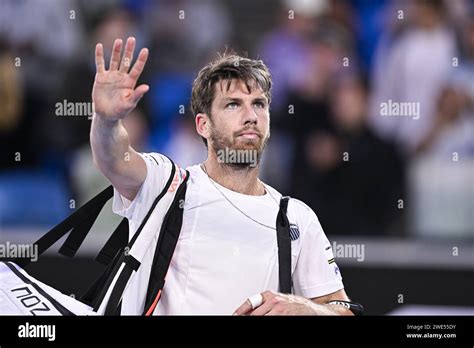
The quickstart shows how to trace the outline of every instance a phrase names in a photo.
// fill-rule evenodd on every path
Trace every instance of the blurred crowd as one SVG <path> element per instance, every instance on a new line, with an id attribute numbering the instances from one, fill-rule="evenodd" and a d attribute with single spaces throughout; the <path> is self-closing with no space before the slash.
<path id="1" fill-rule="evenodd" d="M 93 165 L 89 143 L 90 115 L 58 115 L 57 104 L 90 102 L 95 71 L 94 45 L 103 42 L 107 61 L 114 39 L 135 35 L 138 47 L 150 48 L 150 58 L 141 80 L 152 88 L 125 122 L 133 147 L 139 151 L 163 152 L 184 167 L 205 160 L 206 150 L 194 130 L 194 119 L 189 113 L 190 89 L 193 78 L 201 67 L 227 48 L 266 62 L 273 76 L 271 115 L 272 133 L 262 164 L 263 179 L 283 193 L 301 199 L 314 209 L 328 235 L 417 236 L 474 238 L 474 4 L 468 0 L 280 0 L 198 0 L 46 0 L 0 0 L 0 227 L 24 225 L 53 225 L 108 184 Z M 389 115 L 381 110 L 388 105 Z"/>

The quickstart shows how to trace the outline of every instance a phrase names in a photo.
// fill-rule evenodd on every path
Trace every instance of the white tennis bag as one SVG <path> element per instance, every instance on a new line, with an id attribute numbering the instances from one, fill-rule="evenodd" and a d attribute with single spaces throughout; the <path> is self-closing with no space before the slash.
<path id="1" fill-rule="evenodd" d="M 93 308 L 71 297 L 66 295 L 28 275 L 22 268 L 12 262 L 0 262 L 0 315 L 7 315 L 93 315 L 98 313 L 93 311 Z"/>
<path id="2" fill-rule="evenodd" d="M 171 174 L 165 187 L 153 203 L 137 231 L 129 242 L 128 221 L 124 218 L 95 259 L 108 266 L 103 274 L 79 300 L 70 297 L 32 277 L 23 269 L 30 261 L 25 259 L 9 261 L 0 261 L 0 315 L 120 315 L 126 307 L 125 313 L 135 315 L 152 315 L 159 300 L 164 284 L 165 277 L 178 240 L 182 222 L 183 207 L 189 171 L 184 177 L 170 159 L 172 166 Z M 59 251 L 62 255 L 73 257 L 78 250 L 104 205 L 113 195 L 113 187 L 109 186 L 66 219 L 52 229 L 37 241 L 39 256 L 69 231 L 69 235 Z"/>

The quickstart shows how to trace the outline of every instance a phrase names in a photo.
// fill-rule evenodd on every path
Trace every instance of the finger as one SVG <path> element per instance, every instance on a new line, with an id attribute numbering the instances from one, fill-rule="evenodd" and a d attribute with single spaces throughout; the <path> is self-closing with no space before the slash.
<path id="1" fill-rule="evenodd" d="M 149 89 L 149 86 L 145 84 L 138 86 L 134 91 L 134 93 L 133 98 L 135 103 L 139 103 L 138 102 Z"/>
<path id="2" fill-rule="evenodd" d="M 276 304 L 278 302 L 275 302 L 273 298 L 269 299 L 268 299 L 261 304 L 263 305 L 261 305 L 251 312 L 249 315 L 254 316 L 258 316 L 265 315 L 271 311 Z"/>
<path id="3" fill-rule="evenodd" d="M 135 44 L 136 42 L 134 37 L 129 37 L 127 40 L 124 52 L 124 55 L 120 64 L 120 69 L 119 67 L 120 72 L 122 72 L 127 73 L 130 68 L 133 57 L 133 53 L 135 48 Z"/>
<path id="4" fill-rule="evenodd" d="M 96 73 L 101 73 L 105 71 L 105 64 L 104 57 L 103 46 L 101 43 L 96 44 L 95 53 Z"/>
<path id="5" fill-rule="evenodd" d="M 143 71 L 145 65 L 148 57 L 148 49 L 145 48 L 140 51 L 138 58 L 134 65 L 129 74 L 132 79 L 136 82 L 140 76 Z"/>
<path id="6" fill-rule="evenodd" d="M 252 306 L 249 300 L 247 298 L 246 301 L 234 311 L 233 315 L 243 315 L 247 314 L 253 310 Z M 266 301 L 274 297 L 276 295 L 275 294 L 269 291 L 264 291 L 266 292 L 261 293 L 263 300 L 262 298 L 262 303 L 259 307 L 263 305 Z"/>
<path id="7" fill-rule="evenodd" d="M 120 62 L 120 58 L 122 46 L 122 40 L 120 39 L 116 39 L 113 46 L 111 58 L 110 62 L 109 71 L 113 71 L 118 69 Z"/>
<path id="8" fill-rule="evenodd" d="M 250 303 L 247 299 L 243 304 L 238 307 L 234 312 L 233 315 L 244 315 L 252 311 L 252 308 Z"/>

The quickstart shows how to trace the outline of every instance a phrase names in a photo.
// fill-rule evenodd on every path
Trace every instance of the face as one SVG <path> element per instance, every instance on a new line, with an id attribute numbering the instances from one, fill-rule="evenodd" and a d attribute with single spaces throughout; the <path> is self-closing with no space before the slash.
<path id="1" fill-rule="evenodd" d="M 439 21 L 440 17 L 436 10 L 431 6 L 422 2 L 414 2 L 414 16 L 415 22 L 418 26 L 429 29 L 436 25 Z"/>
<path id="2" fill-rule="evenodd" d="M 341 84 L 333 93 L 331 100 L 331 106 L 335 120 L 338 126 L 345 130 L 349 130 L 356 129 L 364 123 L 366 103 L 364 90 L 357 82 L 348 80 L 347 81 L 341 82 Z"/>
<path id="3" fill-rule="evenodd" d="M 218 158 L 224 152 L 230 150 L 237 152 L 249 154 L 249 156 L 237 156 L 234 161 L 224 161 L 228 164 L 243 167 L 250 165 L 249 160 L 259 161 L 270 135 L 269 126 L 269 108 L 268 101 L 262 90 L 257 83 L 250 83 L 250 92 L 242 80 L 232 79 L 228 90 L 227 87 L 228 81 L 223 80 L 215 84 L 214 98 L 211 110 L 211 115 L 198 114 L 196 118 L 198 133 L 207 138 L 209 150 L 214 152 Z"/>

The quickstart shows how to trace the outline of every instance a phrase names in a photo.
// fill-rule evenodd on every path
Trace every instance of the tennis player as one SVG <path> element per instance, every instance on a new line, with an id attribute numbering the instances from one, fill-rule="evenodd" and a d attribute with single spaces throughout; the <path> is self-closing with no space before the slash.
<path id="1" fill-rule="evenodd" d="M 192 86 L 191 110 L 195 118 L 196 130 L 207 146 L 208 156 L 204 162 L 187 168 L 190 174 L 184 207 L 182 229 L 156 313 L 166 314 L 303 315 L 352 315 L 340 272 L 335 262 L 330 245 L 314 212 L 298 199 L 290 199 L 287 213 L 291 228 L 291 246 L 293 294 L 279 294 L 277 238 L 275 225 L 281 194 L 259 179 L 259 162 L 270 135 L 271 76 L 264 62 L 233 55 L 224 55 L 202 68 Z M 90 134 L 94 163 L 115 187 L 113 208 L 114 212 L 129 219 L 130 233 L 135 232 L 156 197 L 164 187 L 171 172 L 171 162 L 163 155 L 156 153 L 138 153 L 130 146 L 127 132 L 121 123 L 149 89 L 148 85 L 136 85 L 150 54 L 146 48 L 141 49 L 136 62 L 132 65 L 136 38 L 129 37 L 123 50 L 123 40 L 115 40 L 108 71 L 106 70 L 102 43 L 97 44 L 95 55 L 97 71 L 92 94 L 95 109 Z M 124 303 L 121 314 L 127 314 L 127 307 Z M 186 172 L 179 167 L 179 176 Z"/>

